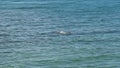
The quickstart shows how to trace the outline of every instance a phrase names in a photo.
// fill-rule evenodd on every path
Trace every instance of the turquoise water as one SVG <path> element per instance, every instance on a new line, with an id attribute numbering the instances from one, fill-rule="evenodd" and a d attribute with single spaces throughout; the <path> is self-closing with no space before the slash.
<path id="1" fill-rule="evenodd" d="M 18 0 L 0 0 L 0 68 L 120 68 L 120 0 Z M 56 33 L 58 31 L 67 31 L 72 33 L 69 35 L 63 35 Z"/>

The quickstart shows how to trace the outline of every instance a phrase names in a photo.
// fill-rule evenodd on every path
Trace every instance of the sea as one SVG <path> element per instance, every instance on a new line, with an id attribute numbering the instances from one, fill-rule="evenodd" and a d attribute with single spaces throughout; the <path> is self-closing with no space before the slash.
<path id="1" fill-rule="evenodd" d="M 120 0 L 0 0 L 0 68 L 120 68 Z M 59 33 L 62 31 L 68 33 L 69 32 L 71 34 L 63 34 Z"/>

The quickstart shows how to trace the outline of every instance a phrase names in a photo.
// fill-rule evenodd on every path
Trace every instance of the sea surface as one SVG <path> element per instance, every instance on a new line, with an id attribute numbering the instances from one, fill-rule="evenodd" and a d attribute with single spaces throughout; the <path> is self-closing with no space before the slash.
<path id="1" fill-rule="evenodd" d="M 120 68 L 120 0 L 0 0 L 0 68 Z M 71 32 L 71 34 L 69 35 L 65 35 L 57 33 L 57 32 L 62 31 Z"/>

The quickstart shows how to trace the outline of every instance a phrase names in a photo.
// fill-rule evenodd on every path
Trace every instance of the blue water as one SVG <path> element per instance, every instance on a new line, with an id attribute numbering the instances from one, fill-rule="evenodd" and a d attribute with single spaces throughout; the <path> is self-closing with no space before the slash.
<path id="1" fill-rule="evenodd" d="M 120 0 L 0 0 L 0 68 L 120 68 Z M 59 32 L 60 31 L 64 31 L 71 32 L 71 34 L 69 35 L 63 35 L 55 32 Z"/>

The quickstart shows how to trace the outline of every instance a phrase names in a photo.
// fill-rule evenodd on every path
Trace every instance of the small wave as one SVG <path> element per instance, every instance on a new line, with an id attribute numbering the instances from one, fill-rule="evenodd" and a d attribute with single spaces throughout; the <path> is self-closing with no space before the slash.
<path id="1" fill-rule="evenodd" d="M 102 39 L 98 38 L 100 39 L 94 38 L 90 38 L 92 39 L 85 38 L 87 39 L 75 39 L 70 42 L 120 42 L 119 39 L 120 38 L 112 39 Z"/>
<path id="2" fill-rule="evenodd" d="M 9 34 L 0 34 L 1 37 L 10 36 Z"/>
<path id="3" fill-rule="evenodd" d="M 0 53 L 4 53 L 9 54 L 7 53 L 11 53 L 13 52 L 9 52 L 5 51 L 7 52 L 0 52 Z"/>
<path id="4" fill-rule="evenodd" d="M 0 8 L 1 9 L 47 9 L 54 8 L 58 8 L 56 7 L 51 7 L 47 6 L 49 7 L 45 6 L 34 6 L 30 7 L 6 7 Z"/>
<path id="5" fill-rule="evenodd" d="M 108 31 L 96 31 L 88 32 L 76 33 L 76 35 L 87 35 L 90 34 L 88 35 L 95 34 L 103 34 L 116 33 L 120 33 L 120 30 L 110 30 Z"/>
<path id="6" fill-rule="evenodd" d="M 2 42 L 1 40 L 0 44 L 9 43 L 20 43 L 25 41 L 4 41 Z"/>

